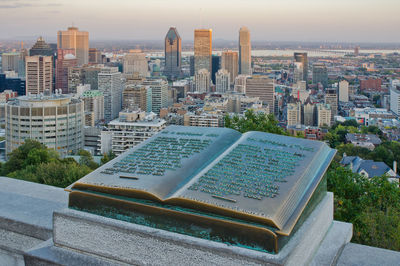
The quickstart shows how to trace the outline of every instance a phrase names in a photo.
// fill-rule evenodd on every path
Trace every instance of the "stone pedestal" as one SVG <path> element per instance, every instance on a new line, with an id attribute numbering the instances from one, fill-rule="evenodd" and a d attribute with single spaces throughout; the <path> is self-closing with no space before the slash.
<path id="1" fill-rule="evenodd" d="M 134 224 L 69 209 L 54 212 L 53 241 L 48 241 L 41 246 L 28 251 L 26 255 L 26 261 L 33 265 L 45 262 L 52 263 L 66 264 L 107 265 L 111 264 L 160 265 L 260 265 L 302 265 L 311 263 L 314 259 L 317 251 L 322 244 L 327 235 L 335 225 L 333 221 L 333 193 L 328 193 L 284 248 L 277 254 L 271 254 L 179 234 Z M 348 242 L 351 236 L 351 224 L 346 237 L 334 248 L 330 247 L 331 254 Z M 330 256 L 325 255 L 319 258 L 319 262 Z M 70 261 L 63 261 L 68 257 Z"/>

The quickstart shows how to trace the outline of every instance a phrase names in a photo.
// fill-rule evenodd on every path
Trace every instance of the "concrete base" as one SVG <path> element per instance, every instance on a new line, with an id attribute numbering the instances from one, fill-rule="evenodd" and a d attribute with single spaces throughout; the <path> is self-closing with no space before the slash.
<path id="1" fill-rule="evenodd" d="M 49 242 L 44 246 L 30 250 L 25 256 L 30 265 L 35 265 L 34 261 L 46 261 L 59 264 L 68 263 L 62 259 L 75 257 L 76 264 L 95 264 L 100 261 L 113 264 L 160 265 L 211 265 L 261 265 L 305 265 L 311 262 L 332 224 L 333 218 L 333 194 L 329 192 L 284 248 L 276 255 L 256 251 L 179 234 L 120 221 L 91 214 L 68 209 L 54 212 L 54 218 L 53 237 L 54 245 Z M 70 260 L 67 265 L 72 265 Z"/>

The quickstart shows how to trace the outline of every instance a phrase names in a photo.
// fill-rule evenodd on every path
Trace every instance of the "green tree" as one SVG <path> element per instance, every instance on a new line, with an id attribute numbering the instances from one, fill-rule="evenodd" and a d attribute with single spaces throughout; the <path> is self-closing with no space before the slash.
<path id="1" fill-rule="evenodd" d="M 79 157 L 80 155 L 79 164 L 84 165 L 88 167 L 93 170 L 94 170 L 99 166 L 95 161 L 94 163 L 93 157 L 91 153 L 85 150 L 80 150 L 78 153 Z"/>
<path id="2" fill-rule="evenodd" d="M 104 153 L 102 158 L 101 159 L 101 164 L 104 164 L 108 162 L 117 157 L 111 150 L 108 154 L 106 153 Z"/>

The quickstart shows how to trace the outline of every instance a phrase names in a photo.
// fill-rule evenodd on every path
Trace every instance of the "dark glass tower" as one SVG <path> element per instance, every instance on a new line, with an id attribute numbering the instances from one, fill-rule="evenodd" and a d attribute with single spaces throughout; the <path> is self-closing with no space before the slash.
<path id="1" fill-rule="evenodd" d="M 181 50 L 182 48 L 181 43 L 181 39 L 177 30 L 175 27 L 171 27 L 168 32 L 165 38 L 165 64 L 164 73 L 168 78 L 173 80 L 179 78 L 181 75 Z"/>
<path id="2" fill-rule="evenodd" d="M 212 70 L 211 77 L 213 84 L 216 84 L 216 74 L 220 68 L 221 64 L 221 56 L 213 55 L 212 56 Z"/>

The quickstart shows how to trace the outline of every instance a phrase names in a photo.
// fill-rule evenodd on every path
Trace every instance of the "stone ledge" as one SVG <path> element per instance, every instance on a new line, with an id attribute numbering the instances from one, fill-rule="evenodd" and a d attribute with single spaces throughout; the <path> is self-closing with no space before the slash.
<path id="1" fill-rule="evenodd" d="M 211 262 L 216 265 L 257 265 L 261 264 L 290 265 L 296 265 L 309 263 L 333 221 L 333 194 L 329 192 L 280 253 L 275 255 L 224 244 L 170 232 L 129 223 L 91 214 L 68 209 L 54 213 L 54 244 L 61 248 L 66 247 L 77 251 L 120 261 L 124 263 L 162 265 L 168 264 L 187 265 L 207 265 Z"/>
<path id="2" fill-rule="evenodd" d="M 400 252 L 397 252 L 389 250 L 367 246 L 351 243 L 350 243 L 345 246 L 341 255 L 338 260 L 337 265 L 340 266 L 352 266 L 356 265 L 371 266 L 381 265 L 390 266 L 396 266 L 400 265 Z"/>

